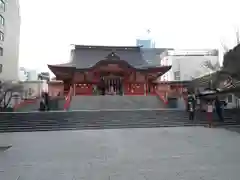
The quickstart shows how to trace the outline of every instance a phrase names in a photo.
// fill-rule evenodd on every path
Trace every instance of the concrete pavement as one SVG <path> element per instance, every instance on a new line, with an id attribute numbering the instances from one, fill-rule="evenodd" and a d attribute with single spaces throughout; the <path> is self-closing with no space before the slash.
<path id="1" fill-rule="evenodd" d="M 181 179 L 188 180 L 215 180 L 239 180 L 240 174 L 240 135 L 235 132 L 228 131 L 224 129 L 213 129 L 197 127 L 180 127 L 176 128 L 127 129 L 71 131 L 43 132 L 10 133 L 0 134 L 0 142 L 14 145 L 5 152 L 0 152 L 0 179 L 5 180 L 46 180 L 50 180 L 54 179 L 63 180 L 81 179 L 94 180 L 106 180 L 110 179 L 117 180 L 143 180 L 147 179 L 154 180 L 177 180 Z"/>

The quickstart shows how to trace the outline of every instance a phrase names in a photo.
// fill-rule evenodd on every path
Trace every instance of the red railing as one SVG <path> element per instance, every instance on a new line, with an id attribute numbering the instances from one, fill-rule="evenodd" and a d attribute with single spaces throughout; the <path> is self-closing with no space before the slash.
<path id="1" fill-rule="evenodd" d="M 73 92 L 73 88 L 71 86 L 70 89 L 65 99 L 64 110 L 68 110 L 70 106 Z"/>
<path id="2" fill-rule="evenodd" d="M 161 92 L 157 90 L 156 91 L 157 96 L 161 99 L 159 100 L 161 100 L 166 104 L 168 104 L 168 101 L 166 92 Z"/>

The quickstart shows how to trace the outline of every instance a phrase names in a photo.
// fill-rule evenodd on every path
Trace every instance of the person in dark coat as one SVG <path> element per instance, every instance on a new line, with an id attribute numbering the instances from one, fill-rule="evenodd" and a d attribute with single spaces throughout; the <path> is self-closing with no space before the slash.
<path id="1" fill-rule="evenodd" d="M 195 115 L 195 101 L 196 103 L 195 96 L 193 95 L 188 95 L 188 108 L 189 116 L 189 120 L 192 120 L 193 122 Z"/>
<path id="2" fill-rule="evenodd" d="M 105 83 L 103 78 L 102 77 L 100 83 L 101 95 L 105 95 Z"/>
<path id="3" fill-rule="evenodd" d="M 44 97 L 45 107 L 48 112 L 50 110 L 49 103 L 49 96 L 47 92 L 44 93 Z"/>
<path id="4" fill-rule="evenodd" d="M 222 113 L 223 109 L 222 111 L 223 106 L 222 102 L 219 100 L 218 96 L 216 96 L 215 101 L 215 107 L 217 115 L 219 119 L 219 121 L 223 122 L 224 120 Z"/>
<path id="5" fill-rule="evenodd" d="M 46 109 L 44 101 L 42 98 L 39 105 L 39 111 L 45 111 L 45 107 Z"/>

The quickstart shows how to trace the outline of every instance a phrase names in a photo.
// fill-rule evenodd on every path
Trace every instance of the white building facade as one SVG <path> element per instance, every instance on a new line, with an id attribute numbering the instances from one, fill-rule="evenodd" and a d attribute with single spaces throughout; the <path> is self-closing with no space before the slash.
<path id="1" fill-rule="evenodd" d="M 7 80 L 11 80 L 18 81 L 19 79 L 19 52 L 20 30 L 20 11 L 19 4 L 18 0 L 0 0 L 0 80 L 6 81 Z"/>
<path id="2" fill-rule="evenodd" d="M 211 73 L 211 70 L 204 65 L 206 61 L 208 61 L 215 65 L 215 64 L 220 62 L 219 61 L 218 50 L 212 49 L 209 49 L 205 50 L 177 50 L 169 51 L 167 55 L 161 60 L 161 64 L 164 65 L 172 65 L 172 67 L 169 72 L 168 72 L 164 75 L 163 75 L 161 80 L 166 81 L 189 81 L 207 74 Z"/>
<path id="3" fill-rule="evenodd" d="M 25 67 L 20 67 L 19 74 L 19 80 L 22 81 L 35 81 L 39 80 L 38 75 L 38 74 L 37 70 L 29 69 L 23 68 Z"/>

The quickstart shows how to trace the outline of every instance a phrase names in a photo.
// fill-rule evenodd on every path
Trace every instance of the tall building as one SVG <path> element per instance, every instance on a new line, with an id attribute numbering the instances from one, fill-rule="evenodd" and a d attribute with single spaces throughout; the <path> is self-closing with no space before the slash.
<path id="1" fill-rule="evenodd" d="M 19 76 L 19 80 L 22 81 L 34 81 L 38 80 L 38 74 L 37 70 L 27 69 L 23 67 L 20 67 Z"/>
<path id="2" fill-rule="evenodd" d="M 171 50 L 171 48 L 141 48 L 142 55 L 144 60 L 147 61 L 148 64 L 151 65 L 159 66 L 160 65 L 164 65 L 166 64 L 161 64 L 163 58 L 168 50 Z"/>
<path id="3" fill-rule="evenodd" d="M 168 59 L 168 63 L 172 64 L 172 69 L 164 75 L 167 76 L 167 80 L 172 81 L 188 81 L 208 74 L 211 73 L 211 70 L 207 68 L 204 64 L 206 61 L 210 61 L 211 63 L 215 65 L 219 63 L 219 61 L 218 50 L 212 49 L 202 49 L 198 50 L 176 50 L 169 52 L 168 51 L 168 56 L 165 58 Z"/>
<path id="4" fill-rule="evenodd" d="M 19 4 L 18 0 L 0 0 L 0 80 L 19 80 L 19 49 L 20 29 L 20 11 Z"/>
<path id="5" fill-rule="evenodd" d="M 155 48 L 155 42 L 151 39 L 136 39 L 136 45 L 138 46 L 142 46 L 142 48 Z"/>
<path id="6" fill-rule="evenodd" d="M 136 46 L 141 46 L 143 48 L 155 48 L 155 43 L 151 36 L 151 32 L 149 28 L 144 34 L 144 35 L 137 39 L 136 40 Z"/>

